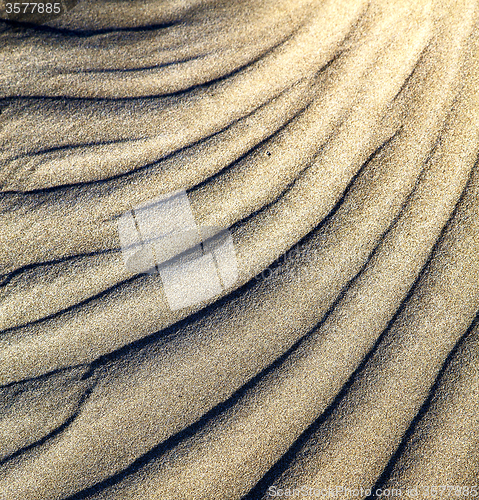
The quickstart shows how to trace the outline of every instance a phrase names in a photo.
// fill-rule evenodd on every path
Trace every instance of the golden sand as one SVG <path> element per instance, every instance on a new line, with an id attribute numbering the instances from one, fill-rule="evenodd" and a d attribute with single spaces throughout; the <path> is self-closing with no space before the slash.
<path id="1" fill-rule="evenodd" d="M 112 1 L 86 0 L 42 27 L 0 20 L 0 500 L 256 500 L 277 497 L 359 499 L 379 498 L 384 490 L 423 500 L 474 497 L 479 480 L 479 373 L 477 313 L 479 309 L 479 38 L 477 1 L 350 0 Z M 228 228 L 236 251 L 238 279 L 218 296 L 173 311 L 161 275 L 134 272 L 124 265 L 117 224 L 122 214 L 165 193 L 185 188 L 197 224 Z"/>

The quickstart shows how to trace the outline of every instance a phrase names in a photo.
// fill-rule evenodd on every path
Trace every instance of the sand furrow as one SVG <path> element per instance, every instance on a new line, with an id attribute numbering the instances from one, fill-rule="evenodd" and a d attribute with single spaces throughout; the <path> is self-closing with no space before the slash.
<path id="1" fill-rule="evenodd" d="M 477 433 L 477 312 L 479 308 L 479 201 L 478 0 L 299 0 L 194 1 L 158 0 L 80 0 L 74 8 L 42 27 L 0 21 L 0 350 L 0 500 L 253 500 L 284 496 L 380 500 L 379 488 L 418 488 L 417 498 L 431 498 L 424 486 L 451 485 L 440 498 L 470 497 L 478 476 Z M 175 311 L 164 276 L 128 269 L 123 263 L 118 223 L 124 213 L 167 192 L 185 189 L 196 224 L 229 229 L 239 276 L 216 295 Z M 185 246 L 168 256 L 186 262 Z M 183 287 L 203 288 L 198 276 Z"/>

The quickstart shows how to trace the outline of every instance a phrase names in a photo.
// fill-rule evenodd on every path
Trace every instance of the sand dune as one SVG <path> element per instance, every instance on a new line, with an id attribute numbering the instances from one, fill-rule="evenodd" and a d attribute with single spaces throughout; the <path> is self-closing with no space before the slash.
<path id="1" fill-rule="evenodd" d="M 205 1 L 189 2 L 84 0 L 43 27 L 0 20 L 0 500 L 152 499 L 253 500 L 284 496 L 299 498 L 382 498 L 384 490 L 420 499 L 473 497 L 479 481 L 477 319 L 479 308 L 479 58 L 478 4 L 475 0 L 425 1 Z M 238 279 L 220 292 L 181 309 L 172 308 L 164 274 L 135 271 L 124 263 L 119 222 L 124 214 L 165 194 L 185 189 L 197 227 L 227 227 L 233 243 Z M 193 243 L 162 266 L 189 262 Z M 200 277 L 187 284 L 201 289 Z"/>

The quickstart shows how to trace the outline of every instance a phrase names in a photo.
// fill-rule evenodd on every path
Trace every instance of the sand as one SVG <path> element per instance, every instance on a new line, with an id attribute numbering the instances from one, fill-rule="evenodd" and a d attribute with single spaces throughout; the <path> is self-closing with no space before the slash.
<path id="1" fill-rule="evenodd" d="M 473 497 L 479 478 L 479 374 L 477 314 L 479 310 L 479 57 L 478 6 L 476 1 L 249 0 L 245 1 L 84 1 L 44 26 L 0 22 L 0 500 L 114 499 L 163 500 L 256 500 L 276 497 L 362 499 L 383 498 L 385 491 L 421 499 Z M 238 278 L 218 294 L 181 309 L 172 308 L 162 275 L 135 271 L 124 264 L 118 226 L 122 214 L 164 194 L 185 188 L 196 224 L 227 228 L 235 249 Z"/>

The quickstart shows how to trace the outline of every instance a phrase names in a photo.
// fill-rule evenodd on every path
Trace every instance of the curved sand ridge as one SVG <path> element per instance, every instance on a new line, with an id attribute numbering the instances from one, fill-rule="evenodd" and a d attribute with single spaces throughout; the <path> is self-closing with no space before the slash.
<path id="1" fill-rule="evenodd" d="M 476 313 L 479 309 L 479 179 L 476 163 L 479 143 L 478 3 L 471 0 L 441 2 L 335 1 L 138 2 L 84 1 L 45 28 L 1 24 L 0 187 L 0 499 L 258 499 L 304 487 L 296 496 L 340 487 L 370 490 L 418 488 L 418 498 L 429 498 L 425 486 L 447 485 L 464 488 L 477 485 L 478 377 Z M 238 281 L 213 299 L 175 311 L 170 309 L 160 275 L 137 274 L 123 265 L 117 222 L 123 213 L 162 194 L 185 188 L 198 225 L 229 227 L 238 264 Z M 369 494 L 338 490 L 337 498 L 367 498 Z"/>

